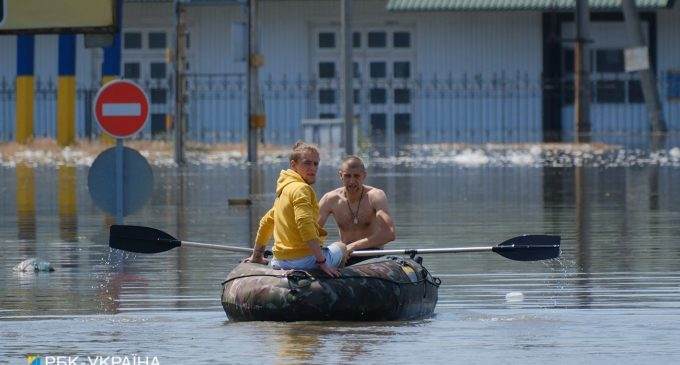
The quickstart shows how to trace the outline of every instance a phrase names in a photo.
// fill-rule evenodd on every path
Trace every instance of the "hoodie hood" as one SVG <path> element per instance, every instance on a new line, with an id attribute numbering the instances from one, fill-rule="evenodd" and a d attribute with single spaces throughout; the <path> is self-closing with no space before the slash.
<path id="1" fill-rule="evenodd" d="M 277 185 L 276 192 L 277 197 L 280 196 L 284 188 L 288 185 L 292 183 L 298 182 L 300 183 L 307 184 L 301 176 L 297 173 L 291 169 L 282 170 L 279 177 L 277 181 Z"/>

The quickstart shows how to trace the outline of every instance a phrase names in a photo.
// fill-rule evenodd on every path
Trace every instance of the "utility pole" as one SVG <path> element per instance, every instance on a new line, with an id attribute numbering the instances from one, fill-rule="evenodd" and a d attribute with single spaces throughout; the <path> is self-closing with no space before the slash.
<path id="1" fill-rule="evenodd" d="M 186 61 L 186 38 L 185 7 L 181 5 L 181 0 L 174 0 L 175 20 L 175 50 L 174 54 L 175 80 L 175 119 L 174 123 L 175 141 L 174 151 L 175 161 L 179 166 L 185 164 L 184 145 L 186 125 L 186 113 L 185 109 L 186 95 L 185 69 Z"/>
<path id="2" fill-rule="evenodd" d="M 589 41 L 589 15 L 588 0 L 576 0 L 575 20 L 576 30 L 574 57 L 574 72 L 575 76 L 574 95 L 574 116 L 575 138 L 575 143 L 590 142 L 590 137 L 591 126 L 590 119 L 590 96 L 591 94 L 589 76 L 590 72 L 590 59 L 587 44 Z"/>
<path id="3" fill-rule="evenodd" d="M 266 118 L 264 112 L 264 108 L 259 89 L 259 69 L 264 63 L 264 58 L 259 52 L 259 38 L 257 22 L 258 20 L 258 2 L 255 0 L 248 0 L 248 72 L 247 76 L 248 94 L 248 132 L 247 155 L 247 161 L 251 163 L 258 163 L 257 148 L 261 129 L 265 127 L 266 123 Z"/>
<path id="4" fill-rule="evenodd" d="M 650 122 L 650 128 L 653 133 L 662 133 L 667 131 L 666 124 L 662 112 L 655 74 L 651 68 L 651 64 L 647 68 L 638 71 L 640 77 L 642 90 L 646 105 Z M 641 24 L 634 0 L 622 0 L 622 6 L 627 30 L 632 41 L 632 46 L 637 48 L 644 47 L 647 60 L 649 59 L 648 50 L 643 34 Z"/>
<path id="5" fill-rule="evenodd" d="M 341 57 L 342 61 L 342 70 L 341 74 L 342 82 L 343 114 L 345 130 L 345 153 L 348 155 L 354 155 L 354 135 L 353 137 L 354 126 L 353 98 L 354 98 L 352 82 L 354 77 L 353 72 L 352 52 L 353 42 L 351 22 L 351 0 L 341 0 L 341 18 L 342 38 L 341 36 L 342 53 Z"/>

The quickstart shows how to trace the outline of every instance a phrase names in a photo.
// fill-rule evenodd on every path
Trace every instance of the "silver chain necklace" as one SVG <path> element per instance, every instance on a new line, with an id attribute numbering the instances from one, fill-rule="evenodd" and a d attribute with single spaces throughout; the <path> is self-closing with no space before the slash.
<path id="1" fill-rule="evenodd" d="M 357 206 L 356 213 L 352 210 L 346 188 L 345 189 L 346 196 L 347 202 L 348 207 L 353 218 L 353 222 L 354 224 L 358 224 L 359 211 L 361 202 L 363 198 L 364 187 L 362 186 L 361 193 L 359 201 Z"/>

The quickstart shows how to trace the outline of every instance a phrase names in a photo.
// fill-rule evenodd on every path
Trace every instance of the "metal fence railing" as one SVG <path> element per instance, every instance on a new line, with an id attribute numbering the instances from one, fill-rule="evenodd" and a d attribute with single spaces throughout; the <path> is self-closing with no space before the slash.
<path id="1" fill-rule="evenodd" d="M 465 142 L 473 143 L 496 142 L 533 142 L 542 140 L 546 99 L 552 98 L 559 109 L 555 115 L 561 120 L 561 133 L 565 140 L 571 139 L 573 112 L 572 99 L 573 87 L 570 79 L 551 80 L 530 78 L 527 74 L 501 72 L 489 75 L 419 75 L 406 79 L 355 79 L 355 113 L 359 120 L 360 142 L 376 146 L 393 144 Z M 276 77 L 263 74 L 261 87 L 267 121 L 263 136 L 265 143 L 288 144 L 302 137 L 301 122 L 306 119 L 337 118 L 341 116 L 341 102 L 337 79 L 306 78 L 301 75 Z M 246 138 L 246 80 L 243 74 L 188 74 L 187 79 L 188 140 L 209 143 L 227 142 L 240 143 Z M 591 124 L 595 134 L 638 134 L 647 132 L 649 123 L 639 83 L 632 74 L 596 75 L 592 76 Z M 136 80 L 146 89 L 151 101 L 151 120 L 137 138 L 163 138 L 172 125 L 170 116 L 174 111 L 171 80 Z M 34 137 L 54 138 L 56 134 L 56 83 L 52 80 L 35 79 Z M 680 74 L 668 71 L 658 74 L 658 86 L 669 131 L 680 131 Z M 92 102 L 98 86 L 78 85 L 76 97 L 76 132 L 78 138 L 90 138 L 100 133 L 92 118 Z M 0 83 L 0 142 L 14 139 L 16 91 L 14 81 L 2 79 Z"/>

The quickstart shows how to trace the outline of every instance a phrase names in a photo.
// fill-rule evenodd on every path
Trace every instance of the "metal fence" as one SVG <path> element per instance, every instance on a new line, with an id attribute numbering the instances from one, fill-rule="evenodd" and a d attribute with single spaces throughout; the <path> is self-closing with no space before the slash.
<path id="1" fill-rule="evenodd" d="M 359 120 L 360 144 L 376 146 L 430 143 L 465 142 L 473 143 L 496 142 L 534 142 L 543 140 L 545 98 L 557 98 L 563 139 L 571 140 L 573 111 L 572 100 L 572 81 L 567 79 L 555 80 L 533 79 L 526 74 L 501 72 L 489 75 L 419 75 L 406 79 L 355 79 L 355 113 Z M 306 119 L 338 118 L 341 114 L 339 80 L 312 78 L 264 75 L 261 85 L 267 121 L 263 136 L 264 143 L 289 144 L 302 137 L 301 122 Z M 187 76 L 188 104 L 188 140 L 209 143 L 229 142 L 240 143 L 246 139 L 246 82 L 243 74 L 191 74 Z M 647 133 L 649 124 L 638 81 L 633 75 L 613 75 L 594 75 L 591 80 L 592 86 L 591 122 L 594 134 Z M 173 111 L 172 80 L 137 80 L 150 94 L 152 120 L 136 138 L 165 138 L 172 125 L 168 120 Z M 54 81 L 35 79 L 34 137 L 54 138 L 56 134 L 56 85 Z M 680 131 L 680 78 L 676 73 L 669 72 L 658 75 L 658 85 L 669 130 Z M 76 138 L 89 138 L 100 134 L 92 118 L 92 102 L 98 86 L 79 85 L 77 89 Z M 8 141 L 14 139 L 15 101 L 15 86 L 13 81 L 2 79 L 0 83 L 0 141 Z"/>

